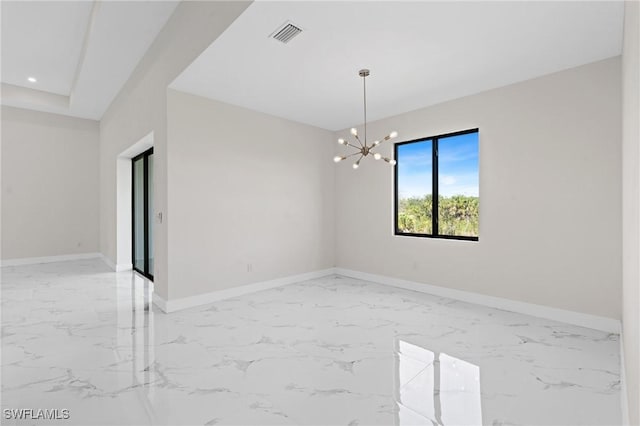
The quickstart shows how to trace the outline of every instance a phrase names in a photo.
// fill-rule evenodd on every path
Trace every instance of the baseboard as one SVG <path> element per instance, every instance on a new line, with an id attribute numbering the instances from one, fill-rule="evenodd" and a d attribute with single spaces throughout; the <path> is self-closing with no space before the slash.
<path id="1" fill-rule="evenodd" d="M 621 365 L 620 369 L 621 399 L 622 421 L 622 426 L 630 426 L 629 412 L 628 397 L 628 392 L 626 384 L 626 373 L 624 353 L 624 341 L 623 334 L 621 331 L 620 338 L 620 359 Z"/>
<path id="2" fill-rule="evenodd" d="M 104 263 L 111 269 L 116 272 L 131 270 L 132 270 L 132 264 L 115 264 L 110 258 L 103 254 L 101 254 L 101 257 Z"/>
<path id="3" fill-rule="evenodd" d="M 117 271 L 116 265 L 115 263 L 111 261 L 112 260 L 103 254 L 101 254 L 101 257 L 103 261 L 108 267 L 114 271 Z"/>
<path id="4" fill-rule="evenodd" d="M 617 334 L 621 332 L 621 322 L 614 319 L 555 308 L 459 290 L 405 280 L 342 268 L 328 268 L 328 269 L 265 281 L 189 297 L 165 301 L 154 293 L 153 301 L 163 312 L 172 312 L 208 304 L 213 302 L 259 291 L 334 274 L 360 279 L 391 286 L 435 295 L 547 319 Z M 100 258 L 113 270 L 117 272 L 133 269 L 131 264 L 115 264 L 106 256 L 100 253 L 84 253 L 80 254 L 1 260 L 1 266 L 3 267 Z"/>
<path id="5" fill-rule="evenodd" d="M 133 270 L 133 266 L 130 262 L 129 264 L 117 264 L 116 267 L 116 272 L 125 271 L 129 271 Z"/>
<path id="6" fill-rule="evenodd" d="M 432 285 L 341 268 L 330 268 L 323 270 L 266 281 L 184 298 L 172 300 L 164 300 L 154 292 L 153 301 L 163 312 L 168 313 L 212 303 L 216 301 L 239 296 L 255 292 L 334 274 L 360 279 L 377 283 L 439 296 L 490 307 L 579 326 L 611 333 L 619 334 L 621 330 L 620 321 L 614 319 L 518 301 Z"/>
<path id="7" fill-rule="evenodd" d="M 557 321 L 611 333 L 619 334 L 621 330 L 621 322 L 614 319 L 528 303 L 470 292 L 442 287 L 373 274 L 341 268 L 335 268 L 336 274 L 400 288 L 407 289 L 453 299 L 523 314 Z"/>
<path id="8" fill-rule="evenodd" d="M 189 297 L 171 300 L 165 300 L 155 293 L 153 295 L 153 303 L 165 313 L 169 313 L 195 307 L 209 304 L 214 302 L 260 291 L 322 277 L 334 274 L 334 268 L 322 270 L 296 275 L 260 282 L 244 285 L 237 287 L 221 290 Z"/>
<path id="9" fill-rule="evenodd" d="M 165 313 L 170 313 L 167 309 L 167 302 L 154 291 L 152 295 L 152 301 L 161 311 Z"/>
<path id="10" fill-rule="evenodd" d="M 26 265 L 50 263 L 68 261 L 99 258 L 103 256 L 99 253 L 82 253 L 80 254 L 76 254 L 41 257 L 36 257 L 13 259 L 3 259 L 1 262 L 1 267 L 17 266 Z"/>

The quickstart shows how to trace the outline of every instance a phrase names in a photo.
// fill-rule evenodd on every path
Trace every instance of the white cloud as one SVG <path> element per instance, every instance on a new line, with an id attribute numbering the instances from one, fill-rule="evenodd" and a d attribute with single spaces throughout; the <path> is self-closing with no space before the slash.
<path id="1" fill-rule="evenodd" d="M 457 181 L 455 177 L 454 176 L 450 176 L 446 175 L 444 176 L 442 176 L 440 180 L 441 181 L 443 185 L 452 185 L 456 183 Z"/>

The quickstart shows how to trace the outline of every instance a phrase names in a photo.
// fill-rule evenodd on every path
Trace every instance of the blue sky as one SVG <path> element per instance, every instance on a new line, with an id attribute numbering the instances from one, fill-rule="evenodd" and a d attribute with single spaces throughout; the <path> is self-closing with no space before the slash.
<path id="1" fill-rule="evenodd" d="M 478 196 L 479 183 L 478 164 L 478 133 L 472 133 L 439 139 L 439 191 L 441 196 L 463 195 Z M 415 143 L 398 146 L 398 186 L 400 198 L 411 197 L 421 197 L 431 193 L 432 147 L 431 141 L 424 141 Z"/>

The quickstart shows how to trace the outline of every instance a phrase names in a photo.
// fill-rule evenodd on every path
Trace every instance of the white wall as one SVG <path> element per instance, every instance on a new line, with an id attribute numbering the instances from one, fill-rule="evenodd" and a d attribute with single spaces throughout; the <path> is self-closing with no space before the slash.
<path id="1" fill-rule="evenodd" d="M 625 7 L 624 40 L 622 64 L 623 111 L 623 147 L 622 151 L 623 205 L 622 218 L 623 242 L 623 333 L 624 353 L 630 424 L 640 425 L 640 81 L 640 3 L 627 1 Z"/>
<path id="2" fill-rule="evenodd" d="M 621 191 L 620 178 L 621 156 L 621 115 L 620 58 L 613 58 L 371 123 L 368 133 L 373 140 L 397 129 L 401 141 L 478 127 L 480 142 L 480 242 L 457 241 L 393 236 L 393 169 L 383 162 L 365 161 L 356 172 L 348 162 L 337 165 L 336 190 L 336 263 L 340 267 L 617 319 L 621 316 Z M 388 142 L 384 147 L 388 156 L 392 155 L 392 146 Z M 335 137 L 346 135 L 348 131 L 336 132 Z M 335 153 L 343 152 L 335 143 Z"/>
<path id="3" fill-rule="evenodd" d="M 100 124 L 100 209 L 102 213 L 100 227 L 100 251 L 116 264 L 130 264 L 129 250 L 118 250 L 118 234 L 122 235 L 129 224 L 119 223 L 117 219 L 128 220 L 126 215 L 118 215 L 117 166 L 119 157 L 149 133 L 154 132 L 154 211 L 163 213 L 163 224 L 154 223 L 155 282 L 154 291 L 166 299 L 169 291 L 167 245 L 171 214 L 168 208 L 167 179 L 168 167 L 166 126 L 167 120 L 167 110 L 166 95 L 169 84 L 244 11 L 250 2 L 192 2 L 181 2 L 139 64 L 104 115 Z"/>
<path id="4" fill-rule="evenodd" d="M 334 237 L 333 214 L 333 182 L 334 178 L 332 132 L 177 91 L 168 91 L 168 155 L 170 160 L 169 189 L 172 220 L 169 241 L 170 299 L 185 297 L 241 285 L 325 269 L 333 266 Z"/>
<path id="5" fill-rule="evenodd" d="M 97 121 L 88 120 L 3 106 L 1 139 L 2 161 L 2 256 L 3 260 L 24 258 L 56 256 L 98 252 L 98 205 L 98 149 L 99 129 Z"/>

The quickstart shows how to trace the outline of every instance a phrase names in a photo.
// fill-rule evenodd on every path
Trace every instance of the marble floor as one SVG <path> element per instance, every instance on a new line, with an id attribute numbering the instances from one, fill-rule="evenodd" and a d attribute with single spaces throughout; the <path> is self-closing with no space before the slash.
<path id="1" fill-rule="evenodd" d="M 2 424 L 111 425 L 266 425 L 275 424 L 298 425 L 620 425 L 619 336 L 363 281 L 333 276 L 281 287 L 167 315 L 148 307 L 152 284 L 130 272 L 112 273 L 99 259 L 2 268 Z M 67 420 L 13 420 L 9 409 L 33 409 L 32 416 L 47 415 L 37 409 L 60 410 L 48 414 L 69 415 Z"/>

